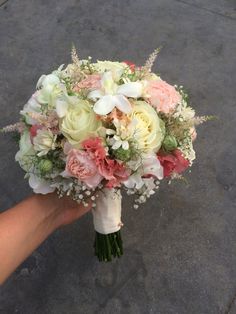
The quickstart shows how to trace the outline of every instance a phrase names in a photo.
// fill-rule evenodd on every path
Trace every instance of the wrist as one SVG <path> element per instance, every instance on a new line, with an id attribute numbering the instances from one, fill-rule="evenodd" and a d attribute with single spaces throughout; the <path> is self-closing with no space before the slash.
<path id="1" fill-rule="evenodd" d="M 35 209 L 40 212 L 42 221 L 48 228 L 52 232 L 61 226 L 62 206 L 57 194 L 55 193 L 51 193 L 44 195 L 40 194 L 36 194 L 33 196 Z"/>

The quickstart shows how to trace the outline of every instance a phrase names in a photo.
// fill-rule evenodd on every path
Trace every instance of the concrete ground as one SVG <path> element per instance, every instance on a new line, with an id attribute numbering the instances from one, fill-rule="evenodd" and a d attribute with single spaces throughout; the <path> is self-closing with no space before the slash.
<path id="1" fill-rule="evenodd" d="M 70 43 L 74 42 L 82 57 L 90 55 L 96 59 L 131 60 L 141 65 L 150 52 L 158 46 L 164 46 L 154 68 L 165 80 L 185 86 L 191 97 L 192 103 L 199 114 L 217 114 L 219 121 L 207 123 L 199 128 L 198 139 L 195 146 L 198 158 L 187 177 L 190 183 L 189 188 L 179 182 L 162 186 L 158 194 L 139 210 L 131 209 L 131 199 L 124 198 L 123 210 L 125 255 L 121 259 L 108 264 L 100 264 L 93 255 L 93 227 L 90 215 L 52 235 L 45 243 L 24 262 L 0 290 L 0 313 L 7 314 L 17 313 L 24 314 L 123 313 L 136 314 L 205 314 L 236 313 L 236 134 L 235 130 L 236 116 L 236 4 L 235 0 L 93 0 L 49 0 L 0 0 L 0 127 L 18 120 L 19 111 L 34 90 L 37 79 L 43 73 L 48 73 L 60 64 L 69 62 Z M 27 183 L 23 178 L 23 173 L 13 159 L 17 148 L 9 135 L 0 137 L 1 148 L 0 165 L 1 209 L 6 209 L 30 193 Z"/>

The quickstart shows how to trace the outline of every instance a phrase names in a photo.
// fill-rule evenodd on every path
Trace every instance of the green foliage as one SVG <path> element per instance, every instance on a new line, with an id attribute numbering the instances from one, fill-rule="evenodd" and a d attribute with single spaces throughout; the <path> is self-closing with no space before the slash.
<path id="1" fill-rule="evenodd" d="M 14 141 L 18 144 L 19 144 L 21 136 L 21 134 L 19 132 L 15 131 L 14 133 L 13 131 L 12 137 Z"/>

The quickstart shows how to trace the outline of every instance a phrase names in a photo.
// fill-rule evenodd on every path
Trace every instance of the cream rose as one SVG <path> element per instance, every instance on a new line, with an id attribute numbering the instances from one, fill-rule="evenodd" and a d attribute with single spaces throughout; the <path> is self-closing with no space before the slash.
<path id="1" fill-rule="evenodd" d="M 101 121 L 97 120 L 96 115 L 92 109 L 88 101 L 82 100 L 78 100 L 77 104 L 69 107 L 65 116 L 61 121 L 60 128 L 62 132 L 72 146 L 77 148 L 81 148 L 81 142 L 87 138 L 91 136 L 96 136 L 98 131 L 101 126 Z"/>
<path id="2" fill-rule="evenodd" d="M 143 101 L 136 101 L 131 114 L 131 119 L 135 121 L 136 125 L 134 129 L 134 137 L 137 141 L 139 149 L 140 149 L 144 152 L 152 151 L 156 152 L 160 149 L 164 136 L 165 131 L 164 122 L 158 117 L 157 113 L 154 108 L 147 103 Z"/>

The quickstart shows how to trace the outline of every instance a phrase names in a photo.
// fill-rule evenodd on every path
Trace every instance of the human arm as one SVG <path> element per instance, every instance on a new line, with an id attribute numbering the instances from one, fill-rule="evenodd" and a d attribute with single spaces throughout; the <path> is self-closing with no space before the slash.
<path id="1" fill-rule="evenodd" d="M 11 273 L 54 231 L 61 226 L 68 224 L 79 218 L 89 210 L 90 206 L 86 207 L 79 205 L 68 197 L 64 197 L 59 199 L 55 192 L 45 195 L 34 195 L 28 198 L 11 208 L 0 214 L 0 284 L 2 284 Z"/>

